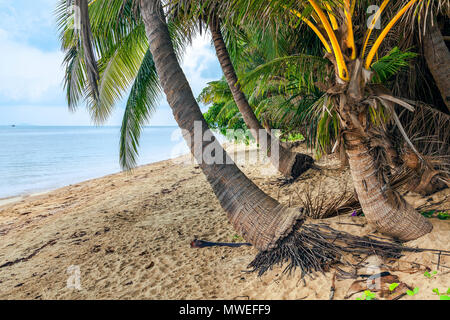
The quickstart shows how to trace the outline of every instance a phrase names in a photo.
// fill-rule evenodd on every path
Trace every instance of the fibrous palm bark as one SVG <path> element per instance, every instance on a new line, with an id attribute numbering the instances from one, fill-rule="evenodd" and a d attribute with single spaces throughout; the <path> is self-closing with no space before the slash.
<path id="1" fill-rule="evenodd" d="M 269 134 L 260 123 L 256 117 L 246 97 L 238 83 L 238 79 L 223 37 L 218 19 L 210 19 L 209 25 L 211 32 L 217 56 L 226 79 L 231 91 L 236 104 L 247 126 L 256 136 L 258 142 L 263 141 L 266 143 L 260 144 L 275 166 L 284 176 L 296 178 L 311 167 L 314 161 L 310 156 L 303 154 L 292 152 L 284 147 L 277 138 Z M 278 157 L 272 157 L 270 148 L 275 144 L 278 149 Z"/>
<path id="2" fill-rule="evenodd" d="M 446 45 L 442 34 L 437 23 L 436 19 L 434 19 L 433 24 L 429 24 L 423 39 L 423 53 L 429 69 L 434 79 L 444 101 L 444 102 L 450 112 L 450 52 Z"/>
<path id="3" fill-rule="evenodd" d="M 382 176 L 375 158 L 370 149 L 371 138 L 369 129 L 372 125 L 367 114 L 367 107 L 362 104 L 365 97 L 362 63 L 357 60 L 350 65 L 351 77 L 346 91 L 340 95 L 341 108 L 340 113 L 343 120 L 345 148 L 349 163 L 355 189 L 362 209 L 369 223 L 376 227 L 378 231 L 404 241 L 416 239 L 432 231 L 432 224 L 403 199 L 401 195 L 392 189 Z"/>

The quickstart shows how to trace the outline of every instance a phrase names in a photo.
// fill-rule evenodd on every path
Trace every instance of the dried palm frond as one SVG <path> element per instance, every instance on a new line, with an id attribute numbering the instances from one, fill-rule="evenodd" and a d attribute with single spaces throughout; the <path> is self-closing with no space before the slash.
<path id="1" fill-rule="evenodd" d="M 316 224 L 299 222 L 295 229 L 286 237 L 280 240 L 275 248 L 267 251 L 261 251 L 249 265 L 250 272 L 258 272 L 259 277 L 276 266 L 281 266 L 286 265 L 283 272 L 290 273 L 297 268 L 301 271 L 301 278 L 315 272 L 324 272 L 340 263 L 346 265 L 353 265 L 345 258 L 345 254 L 351 254 L 361 256 L 377 255 L 381 257 L 390 258 L 398 258 L 402 256 L 402 252 L 410 252 L 437 251 L 436 250 L 406 247 L 399 243 L 390 240 L 379 238 L 375 236 L 355 236 L 351 234 L 333 229 L 328 224 Z"/>
<path id="2" fill-rule="evenodd" d="M 309 184 L 307 186 L 300 197 L 300 201 L 301 205 L 304 209 L 304 214 L 311 219 L 324 219 L 354 211 L 354 206 L 357 202 L 352 193 L 348 193 L 345 186 L 344 191 L 336 195 L 331 195 L 323 192 L 321 187 L 322 183 L 320 181 L 317 193 L 314 193 Z"/>

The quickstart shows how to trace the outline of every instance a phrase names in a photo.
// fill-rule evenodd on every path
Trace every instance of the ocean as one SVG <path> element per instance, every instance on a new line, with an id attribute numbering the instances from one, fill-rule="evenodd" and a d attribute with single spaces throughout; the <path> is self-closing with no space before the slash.
<path id="1" fill-rule="evenodd" d="M 50 190 L 115 173 L 121 172 L 119 160 L 119 147 L 120 127 L 55 127 L 33 126 L 0 126 L 0 199 L 15 196 Z M 139 159 L 138 165 L 148 164 L 172 158 L 188 153 L 188 149 L 177 127 L 146 127 L 140 139 Z"/>

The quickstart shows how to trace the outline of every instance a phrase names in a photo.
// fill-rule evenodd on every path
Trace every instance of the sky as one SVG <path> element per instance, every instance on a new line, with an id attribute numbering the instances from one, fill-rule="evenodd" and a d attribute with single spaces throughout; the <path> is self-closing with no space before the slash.
<path id="1" fill-rule="evenodd" d="M 55 17 L 53 13 L 56 7 L 57 0 L 0 0 L 0 125 L 24 124 L 35 125 L 62 126 L 84 126 L 93 124 L 84 104 L 81 104 L 76 112 L 69 112 L 64 94 L 63 83 L 64 72 L 62 66 L 63 56 L 58 39 Z M 194 39 L 192 46 L 187 50 L 183 60 L 182 66 L 196 97 L 208 82 L 219 79 L 222 74 L 209 35 Z M 163 95 L 158 109 L 150 121 L 148 125 L 163 126 L 176 125 L 171 111 Z M 112 115 L 105 125 L 113 126 L 120 125 L 126 100 L 118 103 Z"/>

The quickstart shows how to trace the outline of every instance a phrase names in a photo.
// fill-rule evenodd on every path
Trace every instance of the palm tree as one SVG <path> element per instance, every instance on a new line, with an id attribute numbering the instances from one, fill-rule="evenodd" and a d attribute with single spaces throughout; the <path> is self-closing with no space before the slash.
<path id="1" fill-rule="evenodd" d="M 291 152 L 282 146 L 276 137 L 270 134 L 260 123 L 256 117 L 252 108 L 238 83 L 238 79 L 224 40 L 221 30 L 220 20 L 214 16 L 210 18 L 209 25 L 213 40 L 217 56 L 237 106 L 247 126 L 252 132 L 256 133 L 256 139 L 258 143 L 262 140 L 267 142 L 261 145 L 266 148 L 265 152 L 270 156 L 270 148 L 275 142 L 278 146 L 279 154 L 275 162 L 276 167 L 284 176 L 296 178 L 311 167 L 314 161 L 310 156 L 303 154 Z M 274 156 L 269 158 L 274 161 Z"/>
<path id="2" fill-rule="evenodd" d="M 259 249 L 264 250 L 273 248 L 277 240 L 291 232 L 296 220 L 300 219 L 302 215 L 298 209 L 286 208 L 263 192 L 241 172 L 216 140 L 208 141 L 201 141 L 201 146 L 196 145 L 194 129 L 197 123 L 201 128 L 201 136 L 210 136 L 209 130 L 188 83 L 175 55 L 170 37 L 160 2 L 156 1 L 141 1 L 140 8 L 150 44 L 150 50 L 152 54 L 160 81 L 179 127 L 187 134 L 185 138 L 192 152 L 207 178 L 212 188 L 236 230 Z M 214 150 L 216 156 L 222 155 L 220 160 L 213 164 L 208 164 L 204 161 L 202 153 L 196 152 L 195 148 L 201 148 L 201 150 Z"/>
<path id="3" fill-rule="evenodd" d="M 322 225 L 304 224 L 305 218 L 303 210 L 296 208 L 287 208 L 263 192 L 241 172 L 215 139 L 203 139 L 204 136 L 211 138 L 211 134 L 179 64 L 172 40 L 174 34 L 169 29 L 159 0 L 134 2 L 112 1 L 91 1 L 99 6 L 88 13 L 94 17 L 104 5 L 111 10 L 100 14 L 104 19 L 106 14 L 122 12 L 126 9 L 133 9 L 137 16 L 142 16 L 142 20 L 134 22 L 144 25 L 150 48 L 144 58 L 152 63 L 143 63 L 136 72 L 134 83 L 135 92 L 131 96 L 155 85 L 150 81 L 144 85 L 146 79 L 144 70 L 155 71 L 168 102 L 188 144 L 234 228 L 257 248 L 261 251 L 250 265 L 261 274 L 277 263 L 290 262 L 288 268 L 300 267 L 303 273 L 323 269 L 325 265 L 338 261 L 343 251 L 347 251 L 360 254 L 373 254 L 390 255 L 393 251 L 404 247 L 371 239 L 367 237 L 361 238 L 341 233 Z M 116 40 L 130 36 L 130 29 L 106 28 L 101 34 L 111 32 L 110 38 L 104 39 L 102 43 L 96 42 L 96 37 L 91 38 L 92 44 L 80 39 L 79 35 L 66 35 L 67 29 L 63 32 L 62 40 L 68 51 L 66 82 L 74 81 L 76 86 L 69 86 L 68 98 L 88 97 L 88 105 L 92 109 L 92 117 L 97 121 L 105 118 L 111 106 L 101 99 L 102 86 L 98 86 L 100 94 L 91 96 L 94 79 L 100 79 L 100 83 L 110 80 L 114 90 L 123 91 L 124 84 L 120 81 L 114 85 L 114 81 L 109 78 L 103 79 L 108 73 L 107 68 L 102 71 L 102 59 L 106 58 L 110 66 L 112 62 L 111 51 L 116 55 L 121 47 L 120 41 Z M 93 45 L 99 58 L 100 74 L 96 74 L 93 67 L 93 77 L 85 78 L 86 65 L 96 66 L 96 60 L 84 61 L 94 57 L 81 55 L 85 45 Z M 132 121 L 141 125 L 145 119 L 139 111 L 130 113 L 135 117 Z M 119 68 L 115 74 L 116 80 L 130 80 L 130 77 L 120 73 Z M 215 158 L 215 162 L 208 162 L 203 158 L 207 153 Z M 85 26 L 91 22 L 87 14 L 82 17 Z M 130 19 L 129 18 L 118 19 L 109 20 L 119 24 Z M 92 29 L 95 35 L 96 21 L 92 21 Z M 63 20 L 66 15 L 62 13 L 59 17 Z M 135 107 L 142 108 L 137 101 Z M 129 103 L 131 110 L 134 104 Z M 351 249 L 346 249 L 347 244 Z"/>
<path id="4" fill-rule="evenodd" d="M 242 19 L 249 16 L 259 17 L 253 24 L 279 24 L 296 16 L 313 30 L 321 41 L 326 51 L 326 56 L 334 65 L 335 77 L 329 79 L 322 102 L 315 105 L 322 120 L 329 124 L 331 116 L 338 120 L 338 129 L 337 140 L 333 149 L 341 148 L 348 159 L 357 195 L 368 221 L 383 233 L 404 240 L 415 239 L 431 231 L 432 224 L 412 208 L 398 193 L 391 189 L 386 179 L 380 170 L 371 146 L 376 137 L 383 136 L 387 146 L 391 145 L 385 133 L 379 134 L 388 115 L 399 127 L 411 149 L 417 152 L 402 128 L 394 107 L 397 104 L 411 110 L 415 109 L 404 101 L 391 96 L 386 88 L 375 82 L 372 67 L 374 58 L 388 33 L 400 18 L 422 0 L 401 1 L 397 3 L 399 10 L 393 10 L 392 16 L 385 27 L 372 42 L 371 38 L 375 24 L 390 1 L 384 0 L 378 13 L 374 16 L 364 38 L 360 31 L 364 27 L 355 28 L 353 20 L 354 10 L 365 10 L 366 3 L 346 0 L 341 3 L 323 0 L 293 1 L 271 1 L 269 8 L 266 1 L 258 0 L 245 0 L 229 2 L 219 2 L 212 0 L 215 4 L 215 12 L 220 12 L 221 16 L 231 19 Z"/>
<path id="5" fill-rule="evenodd" d="M 412 0 L 403 5 L 382 31 L 365 57 L 369 36 L 378 17 L 374 17 L 372 21 L 360 51 L 357 51 L 354 36 L 352 18 L 352 8 L 349 0 L 344 1 L 343 7 L 332 10 L 331 15 L 341 14 L 343 18 L 342 23 L 346 31 L 340 40 L 330 25 L 319 3 L 314 0 L 309 1 L 321 23 L 331 44 L 330 58 L 336 63 L 336 82 L 335 86 L 337 90 L 335 107 L 341 119 L 340 123 L 344 147 L 347 155 L 356 192 L 362 208 L 369 222 L 382 232 L 404 240 L 415 239 L 431 231 L 432 225 L 417 212 L 397 193 L 391 189 L 379 172 L 375 158 L 370 146 L 371 138 L 371 129 L 376 127 L 374 122 L 370 118 L 369 112 L 376 114 L 377 100 L 384 106 L 394 119 L 398 119 L 393 106 L 394 102 L 407 107 L 401 100 L 391 97 L 385 89 L 370 85 L 372 60 L 386 35 L 394 25 L 417 0 Z M 387 4 L 389 0 L 382 3 Z"/>

